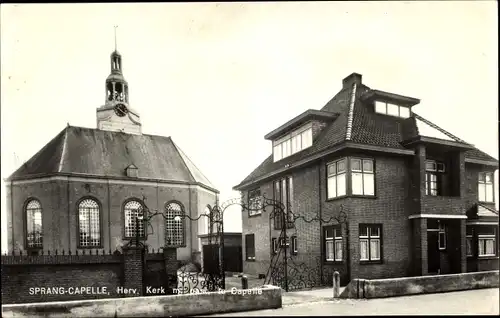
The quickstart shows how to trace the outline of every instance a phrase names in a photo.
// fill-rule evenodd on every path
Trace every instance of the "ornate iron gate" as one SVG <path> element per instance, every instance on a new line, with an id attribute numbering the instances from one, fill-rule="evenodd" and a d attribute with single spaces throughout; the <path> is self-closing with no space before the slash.
<path id="1" fill-rule="evenodd" d="M 148 208 L 143 197 L 144 206 L 138 211 L 135 224 L 137 237 L 132 239 L 128 243 L 129 246 L 135 246 L 143 250 L 143 260 L 146 262 L 144 250 L 148 249 L 144 242 L 147 238 L 148 230 L 152 229 L 151 220 L 159 215 L 164 219 L 165 223 L 170 222 L 190 222 L 190 228 L 203 226 L 207 226 L 209 230 L 208 237 L 208 245 L 211 246 L 212 252 L 202 256 L 205 264 L 209 264 L 208 268 L 195 266 L 194 263 L 189 263 L 179 267 L 175 276 L 170 275 L 156 276 L 165 281 L 156 283 L 159 285 L 168 286 L 174 285 L 173 294 L 180 294 L 217 291 L 225 288 L 224 244 L 223 233 L 223 215 L 225 208 L 215 205 L 208 213 L 202 214 L 194 218 L 184 213 L 184 211 L 167 206 L 164 211 L 152 210 Z M 139 237 L 140 227 L 146 228 L 144 237 Z M 152 278 L 149 272 L 146 276 L 148 280 Z M 175 239 L 175 233 L 173 233 L 173 239 Z"/>
<path id="2" fill-rule="evenodd" d="M 269 211 L 270 254 L 270 264 L 265 277 L 264 283 L 282 287 L 286 291 L 290 291 L 318 287 L 323 285 L 323 260 L 323 245 L 317 231 L 321 231 L 322 225 L 339 224 L 347 224 L 347 216 L 342 205 L 335 215 L 325 219 L 316 214 L 302 214 L 292 210 L 291 204 L 283 204 L 282 201 L 260 197 L 258 204 L 253 203 L 249 206 L 243 206 L 248 210 L 256 209 Z"/>

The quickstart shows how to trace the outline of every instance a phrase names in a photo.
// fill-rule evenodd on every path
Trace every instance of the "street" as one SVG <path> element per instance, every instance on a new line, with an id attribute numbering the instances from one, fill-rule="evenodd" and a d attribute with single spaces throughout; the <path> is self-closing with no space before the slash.
<path id="1" fill-rule="evenodd" d="M 218 314 L 213 316 L 316 316 L 373 315 L 438 315 L 442 314 L 447 315 L 479 315 L 484 314 L 495 315 L 499 314 L 499 289 L 478 289 L 476 290 L 400 297 L 366 300 L 342 300 L 320 301 L 287 305 L 284 300 L 284 306 L 280 309 L 222 314 Z"/>

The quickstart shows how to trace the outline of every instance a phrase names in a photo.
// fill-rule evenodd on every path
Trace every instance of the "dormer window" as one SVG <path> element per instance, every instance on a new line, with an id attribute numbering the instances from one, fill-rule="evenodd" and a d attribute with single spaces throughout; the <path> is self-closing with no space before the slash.
<path id="1" fill-rule="evenodd" d="M 281 138 L 273 142 L 273 148 L 274 162 L 275 162 L 292 155 L 305 149 L 312 145 L 312 124 L 308 124 L 301 127 Z"/>
<path id="2" fill-rule="evenodd" d="M 409 107 L 401 106 L 393 104 L 380 101 L 375 101 L 375 112 L 378 113 L 397 117 L 406 118 L 410 117 L 410 111 Z"/>

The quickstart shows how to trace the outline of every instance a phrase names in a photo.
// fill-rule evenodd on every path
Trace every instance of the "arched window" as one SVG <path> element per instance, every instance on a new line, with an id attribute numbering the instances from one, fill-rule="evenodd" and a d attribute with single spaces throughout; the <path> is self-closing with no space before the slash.
<path id="1" fill-rule="evenodd" d="M 29 201 L 26 205 L 27 225 L 27 248 L 43 248 L 43 243 L 42 220 L 42 210 L 40 202 L 34 199 Z"/>
<path id="2" fill-rule="evenodd" d="M 78 206 L 79 220 L 79 247 L 97 247 L 101 245 L 100 220 L 100 211 L 98 203 L 92 199 L 85 199 L 80 202 Z"/>
<path id="3" fill-rule="evenodd" d="M 184 221 L 184 209 L 179 203 L 171 202 L 166 205 L 165 210 L 165 242 L 166 246 L 185 246 Z"/>
<path id="4" fill-rule="evenodd" d="M 143 208 L 141 203 L 135 200 L 131 200 L 126 203 L 124 207 L 125 223 L 125 238 L 145 237 L 145 229 L 143 220 L 138 220 L 138 217 L 142 217 L 142 210 Z M 138 230 L 138 235 L 136 234 Z"/>

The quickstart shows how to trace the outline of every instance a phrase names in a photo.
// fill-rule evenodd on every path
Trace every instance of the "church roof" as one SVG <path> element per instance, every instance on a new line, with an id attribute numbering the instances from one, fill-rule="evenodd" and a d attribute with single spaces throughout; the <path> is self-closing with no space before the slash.
<path id="1" fill-rule="evenodd" d="M 143 134 L 139 135 L 88 128 L 68 126 L 56 136 L 10 176 L 7 180 L 21 180 L 51 175 L 67 175 L 124 179 L 132 179 L 166 181 L 195 184 L 203 186 L 218 193 L 213 185 L 174 142 L 170 137 Z M 132 165 L 138 167 L 138 178 L 127 177 L 126 168 Z"/>

